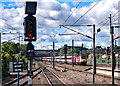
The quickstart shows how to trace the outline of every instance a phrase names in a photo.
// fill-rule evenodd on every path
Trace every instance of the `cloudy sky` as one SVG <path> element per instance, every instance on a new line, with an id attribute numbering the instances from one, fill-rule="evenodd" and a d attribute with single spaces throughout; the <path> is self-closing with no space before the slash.
<path id="1" fill-rule="evenodd" d="M 84 46 L 84 47 L 91 48 L 92 48 L 92 40 L 84 36 L 80 35 L 78 35 L 76 33 L 62 27 L 60 29 L 59 25 L 91 25 L 95 24 L 96 26 L 96 46 L 101 46 L 103 47 L 110 46 L 110 36 L 109 19 L 110 13 L 112 16 L 112 23 L 113 25 L 117 25 L 118 21 L 118 4 L 119 0 L 68 0 L 36 0 L 37 2 L 37 12 L 35 16 L 37 20 L 37 41 L 32 43 L 35 45 L 35 49 L 51 49 L 52 47 L 52 43 L 54 40 L 56 47 L 56 49 L 59 48 L 65 44 L 72 45 L 72 40 L 75 40 L 75 46 L 81 46 L 82 42 Z M 24 17 L 28 16 L 24 14 L 24 5 L 26 0 L 1 0 L 0 3 L 0 13 L 1 11 L 0 20 L 0 32 L 3 33 L 16 33 L 16 34 L 2 34 L 2 42 L 14 39 L 16 39 L 11 41 L 18 42 L 19 39 L 16 37 L 20 36 L 16 32 L 20 32 L 23 37 L 24 37 L 23 32 L 24 34 L 24 29 L 23 25 Z M 76 31 L 80 32 L 84 34 L 92 37 L 93 31 L 93 27 L 88 27 L 84 26 L 80 27 L 74 27 L 72 26 L 68 28 L 70 28 Z M 116 27 L 115 31 L 115 35 L 113 36 L 117 37 L 118 35 L 118 30 Z M 64 35 L 60 36 L 59 34 L 75 34 L 77 35 Z M 98 34 L 97 29 L 101 28 L 101 32 L 99 32 Z M 21 38 L 21 43 L 28 43 L 23 41 L 22 37 Z M 28 0 L 31 1 L 36 1 L 34 0 Z"/>

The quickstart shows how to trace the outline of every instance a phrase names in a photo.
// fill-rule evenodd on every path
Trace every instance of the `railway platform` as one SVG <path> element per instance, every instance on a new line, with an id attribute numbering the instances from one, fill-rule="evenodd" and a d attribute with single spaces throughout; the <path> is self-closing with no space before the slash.
<path id="1" fill-rule="evenodd" d="M 112 68 L 110 67 L 96 67 L 96 73 L 99 74 L 106 76 L 107 76 L 111 77 L 112 75 Z M 116 79 L 120 79 L 120 69 L 116 68 L 114 71 L 114 75 Z"/>

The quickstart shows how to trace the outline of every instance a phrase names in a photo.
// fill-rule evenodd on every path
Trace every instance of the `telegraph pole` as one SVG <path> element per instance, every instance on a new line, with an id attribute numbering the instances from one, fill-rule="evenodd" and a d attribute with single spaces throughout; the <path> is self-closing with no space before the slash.
<path id="1" fill-rule="evenodd" d="M 93 83 L 95 83 L 95 79 L 96 69 L 96 63 L 95 50 L 95 23 L 93 26 Z"/>
<path id="2" fill-rule="evenodd" d="M 72 59 L 73 63 L 72 61 L 72 67 L 74 67 L 74 40 L 72 40 Z"/>

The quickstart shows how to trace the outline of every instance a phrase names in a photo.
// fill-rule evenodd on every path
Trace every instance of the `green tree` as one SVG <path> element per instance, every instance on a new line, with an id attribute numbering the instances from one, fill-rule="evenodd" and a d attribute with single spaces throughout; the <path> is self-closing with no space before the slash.
<path id="1" fill-rule="evenodd" d="M 8 72 L 9 68 L 8 70 L 9 66 L 9 62 L 11 61 L 15 61 L 15 59 L 13 55 L 17 53 L 18 53 L 18 46 L 13 42 L 5 42 L 7 43 L 2 43 L 2 70 L 3 76 L 9 75 L 8 74 Z"/>
<path id="2" fill-rule="evenodd" d="M 64 47 L 62 47 L 61 49 L 60 47 L 59 54 L 59 56 L 61 51 L 61 56 L 65 55 L 64 54 Z"/>
<path id="3" fill-rule="evenodd" d="M 74 55 L 75 53 L 77 57 L 78 56 L 80 52 L 79 49 L 75 49 L 74 47 Z M 72 48 L 71 48 L 67 50 L 68 55 L 71 56 L 72 56 Z M 64 54 L 64 47 L 63 47 L 59 50 L 59 56 L 60 54 L 60 50 L 61 52 L 62 57 Z"/>
<path id="4" fill-rule="evenodd" d="M 26 48 L 26 44 L 21 44 L 20 47 L 21 56 L 26 56 L 26 51 L 27 53 Z"/>
<path id="5" fill-rule="evenodd" d="M 2 51 L 1 49 L 2 53 L 2 56 L 1 54 L 2 58 L 2 72 L 3 76 L 7 76 L 9 72 L 8 73 L 9 69 L 9 62 L 17 61 L 17 57 L 19 56 L 15 56 L 19 53 L 19 44 L 17 44 L 13 42 L 9 42 L 11 41 L 2 43 Z M 27 60 L 25 57 L 24 59 L 22 55 L 20 58 L 20 60 L 24 62 L 24 68 L 28 67 L 27 66 Z M 21 51 L 23 48 L 23 53 L 25 50 L 25 48 L 21 47 Z M 24 44 L 23 46 L 25 46 Z M 25 53 L 24 52 L 24 54 L 25 54 Z"/>
<path id="6" fill-rule="evenodd" d="M 105 51 L 101 49 L 97 49 L 99 50 L 96 50 L 96 54 L 105 54 Z"/>

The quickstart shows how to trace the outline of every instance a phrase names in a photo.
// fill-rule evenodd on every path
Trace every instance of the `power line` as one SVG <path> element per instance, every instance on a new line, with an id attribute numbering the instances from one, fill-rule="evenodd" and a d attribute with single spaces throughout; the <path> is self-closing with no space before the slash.
<path id="1" fill-rule="evenodd" d="M 108 23 L 109 19 L 107 17 L 106 19 L 97 24 L 97 26 L 101 24 L 102 23 L 103 23 L 101 27 L 100 28 L 100 29 Z M 111 18 L 114 18 L 119 12 L 118 10 Z M 106 20 L 106 22 L 104 24 L 103 22 Z M 117 17 L 116 21 L 118 19 Z"/>
<path id="2" fill-rule="evenodd" d="M 108 21 L 106 21 L 100 28 L 100 29 L 108 23 Z"/>
<path id="3" fill-rule="evenodd" d="M 76 22 L 71 25 L 71 26 L 78 22 L 81 18 L 85 16 L 88 12 L 94 8 L 100 1 L 98 2 L 86 12 L 79 18 L 78 19 Z M 72 14 L 71 14 L 65 21 L 65 24 L 66 22 L 69 18 Z M 77 8 L 82 1 L 80 2 L 79 3 L 76 8 Z M 73 13 L 75 11 L 71 12 Z M 64 32 L 65 33 L 67 30 Z"/>
<path id="4" fill-rule="evenodd" d="M 86 33 L 91 30 L 91 28 L 86 31 L 84 32 Z"/>
<path id="5" fill-rule="evenodd" d="M 79 20 L 83 17 L 96 6 L 100 1 L 99 0 L 96 4 L 87 11 L 80 17 L 79 16 L 78 20 L 75 21 L 72 25 L 76 24 Z"/>
<path id="6" fill-rule="evenodd" d="M 113 22 L 112 20 L 113 23 L 117 20 L 119 19 L 117 18 L 115 19 L 114 20 Z M 119 23 L 120 22 L 116 23 L 119 24 Z"/>
<path id="7" fill-rule="evenodd" d="M 75 11 L 79 6 L 82 1 L 83 0 L 81 0 L 72 12 L 68 17 L 63 24 L 65 24 Z M 63 32 L 63 34 L 68 31 L 66 30 Z"/>
<path id="8" fill-rule="evenodd" d="M 12 26 L 1 20 L 0 21 L 2 22 L 15 30 L 17 29 L 13 27 Z"/>
<path id="9" fill-rule="evenodd" d="M 112 18 L 116 16 L 120 11 L 119 11 L 115 13 L 112 17 Z"/>
<path id="10" fill-rule="evenodd" d="M 75 11 L 79 6 L 82 1 L 80 1 L 76 7 L 68 17 L 65 21 L 64 24 L 65 24 Z"/>
<path id="11" fill-rule="evenodd" d="M 1 30 L 8 31 L 8 30 L 0 28 Z"/>
<path id="12" fill-rule="evenodd" d="M 104 22 L 105 21 L 109 21 L 109 19 L 107 17 L 106 19 L 100 22 L 95 26 L 97 26 Z M 116 16 L 119 12 L 119 11 L 115 13 L 112 17 L 112 18 Z"/>
<path id="13" fill-rule="evenodd" d="M 79 17 L 77 21 L 71 25 L 71 26 L 78 22 L 82 17 L 83 17 L 96 6 L 100 1 L 98 2 L 92 7 L 87 11 L 80 17 Z M 78 7 L 79 5 L 79 4 L 83 1 L 79 2 Z M 69 16 L 68 18 L 66 20 L 68 20 Z M 65 33 L 67 30 L 64 32 Z M 70 14 L 70 16 L 71 16 L 71 15 Z M 66 22 L 67 21 L 65 21 L 65 22 Z"/>
<path id="14" fill-rule="evenodd" d="M 108 21 L 108 18 L 107 18 L 103 20 L 96 25 L 97 26 L 103 23 L 104 21 Z"/>

